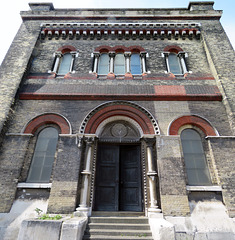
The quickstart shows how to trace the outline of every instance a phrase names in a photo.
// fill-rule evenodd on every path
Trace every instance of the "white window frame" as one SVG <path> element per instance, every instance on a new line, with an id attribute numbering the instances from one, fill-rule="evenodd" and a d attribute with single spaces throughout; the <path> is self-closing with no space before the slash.
<path id="1" fill-rule="evenodd" d="M 132 75 L 137 76 L 148 73 L 147 72 L 146 65 L 146 57 L 148 56 L 146 52 L 139 52 L 141 53 L 135 52 L 132 53 L 139 53 L 141 65 L 141 74 L 134 74 Z M 131 64 L 131 52 L 124 52 L 125 62 L 125 73 L 120 75 L 120 76 L 124 76 L 127 73 L 133 74 L 131 72 L 130 66 Z M 91 55 L 94 59 L 93 64 L 93 71 L 91 72 L 98 74 L 98 70 L 99 58 L 101 54 L 102 53 L 96 52 Z M 109 73 L 114 74 L 115 55 L 119 53 L 112 52 L 107 53 L 109 54 L 110 61 L 109 62 Z M 104 75 L 99 75 L 102 76 Z"/>
<path id="2" fill-rule="evenodd" d="M 72 57 L 69 70 L 68 73 L 75 73 L 75 69 L 74 71 L 73 69 L 75 58 L 76 57 L 78 56 L 78 53 L 73 51 L 63 53 L 59 51 L 60 52 L 55 52 L 54 55 L 54 63 L 51 71 L 47 71 L 50 73 L 53 73 L 58 74 L 58 71 L 64 54 L 68 54 L 68 53 L 72 55 Z"/>
<path id="3" fill-rule="evenodd" d="M 166 73 L 171 73 L 175 75 L 176 76 L 182 76 L 189 72 L 187 68 L 185 59 L 188 57 L 188 54 L 184 52 L 178 52 L 178 54 L 176 54 L 179 60 L 179 62 L 182 72 L 181 74 L 176 74 L 172 73 L 169 65 L 169 59 L 168 61 L 169 54 L 172 52 L 163 52 L 162 55 L 163 58 L 165 58 L 167 69 Z"/>

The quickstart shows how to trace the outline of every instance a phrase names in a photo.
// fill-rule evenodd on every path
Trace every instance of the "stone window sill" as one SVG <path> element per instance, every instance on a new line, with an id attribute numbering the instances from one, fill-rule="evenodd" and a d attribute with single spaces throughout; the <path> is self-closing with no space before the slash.
<path id="1" fill-rule="evenodd" d="M 42 189 L 51 188 L 52 183 L 18 183 L 17 188 L 37 188 L 41 189 L 40 188 Z"/>
<path id="2" fill-rule="evenodd" d="M 198 191 L 203 192 L 201 191 L 207 192 L 205 191 L 212 192 L 217 192 L 222 191 L 222 188 L 219 186 L 186 186 L 187 191 Z"/>

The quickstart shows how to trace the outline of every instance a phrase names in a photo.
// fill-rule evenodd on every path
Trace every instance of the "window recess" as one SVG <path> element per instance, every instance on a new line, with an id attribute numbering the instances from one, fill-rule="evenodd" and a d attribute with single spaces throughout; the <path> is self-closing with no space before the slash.
<path id="1" fill-rule="evenodd" d="M 46 127 L 41 131 L 39 132 L 33 156 L 30 167 L 29 172 L 26 183 L 49 183 L 54 162 L 56 150 L 58 139 L 58 132 L 56 128 L 52 127 Z"/>
<path id="2" fill-rule="evenodd" d="M 93 73 L 97 73 L 99 75 L 108 75 L 109 73 L 114 74 L 117 76 L 124 75 L 128 73 L 134 75 L 142 75 L 143 73 L 147 73 L 146 66 L 146 55 L 148 55 L 144 52 L 142 53 L 134 52 L 125 52 L 121 53 L 117 52 L 109 52 L 107 53 L 93 53 L 92 56 L 94 57 L 93 66 Z"/>
<path id="3" fill-rule="evenodd" d="M 77 52 L 68 52 L 64 53 L 60 52 L 56 52 L 54 55 L 55 57 L 53 65 L 52 70 L 48 72 L 52 72 L 58 75 L 65 75 L 68 73 L 74 73 L 73 69 L 75 58 L 76 56 L 77 58 Z"/>
<path id="4" fill-rule="evenodd" d="M 175 75 L 176 76 L 181 76 L 188 72 L 185 60 L 188 56 L 188 54 L 184 52 L 177 52 L 179 53 L 171 52 L 164 52 L 163 54 L 162 52 L 162 57 L 164 57 L 166 62 L 167 69 L 167 73 L 171 73 Z"/>
<path id="5" fill-rule="evenodd" d="M 188 183 L 189 186 L 211 186 L 212 184 L 211 178 L 209 172 L 208 166 L 204 151 L 200 134 L 195 130 L 189 128 L 182 131 L 180 136 L 181 140 L 184 158 L 186 171 L 187 175 Z"/>

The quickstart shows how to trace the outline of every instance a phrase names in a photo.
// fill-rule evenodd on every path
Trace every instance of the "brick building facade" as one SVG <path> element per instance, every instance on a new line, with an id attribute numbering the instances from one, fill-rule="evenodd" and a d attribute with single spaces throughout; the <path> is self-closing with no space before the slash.
<path id="1" fill-rule="evenodd" d="M 104 211 L 119 212 L 140 212 L 150 218 L 154 239 L 159 239 L 154 227 L 160 218 L 171 225 L 171 239 L 234 239 L 235 195 L 234 174 L 235 134 L 234 64 L 235 56 L 234 51 L 219 21 L 223 11 L 214 10 L 212 2 L 190 2 L 188 8 L 176 9 L 55 9 L 51 3 L 31 3 L 29 11 L 21 12 L 22 24 L 1 66 L 0 126 L 1 130 L 0 173 L 0 191 L 1 197 L 0 212 L 10 216 L 12 207 L 22 202 L 32 203 L 38 200 L 43 200 L 47 213 L 72 214 L 74 211 L 76 216 L 93 216 L 94 212 Z M 211 216 L 215 224 L 207 225 Z M 6 227 L 2 227 L 5 234 L 10 236 Z M 220 228 L 216 224 L 224 220 Z M 203 220 L 207 228 L 201 227 Z"/>

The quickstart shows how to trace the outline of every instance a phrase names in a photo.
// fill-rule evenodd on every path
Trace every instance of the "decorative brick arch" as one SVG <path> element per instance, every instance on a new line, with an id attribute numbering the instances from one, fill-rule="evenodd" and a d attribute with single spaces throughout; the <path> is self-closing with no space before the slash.
<path id="1" fill-rule="evenodd" d="M 192 115 L 186 115 L 188 116 L 183 116 L 176 119 L 170 124 L 169 129 L 169 135 L 178 135 L 180 127 L 184 126 L 185 125 L 191 125 L 195 126 L 199 128 L 208 136 L 216 136 L 218 135 L 216 130 L 212 127 L 210 123 L 204 119 L 198 116 Z"/>
<path id="2" fill-rule="evenodd" d="M 27 133 L 34 134 L 37 129 L 42 126 L 48 124 L 55 124 L 60 128 L 61 132 L 61 134 L 70 134 L 72 133 L 71 128 L 71 126 L 67 119 L 66 119 L 62 116 L 58 114 L 52 113 L 45 113 L 47 114 L 43 114 L 32 119 L 26 126 L 23 131 L 23 133 Z"/>
<path id="3" fill-rule="evenodd" d="M 72 52 L 76 52 L 77 51 L 76 48 L 70 45 L 66 45 L 61 47 L 56 51 L 58 51 L 62 53 L 62 54 Z"/>
<path id="4" fill-rule="evenodd" d="M 98 52 L 103 53 L 112 51 L 112 47 L 105 45 L 98 47 L 95 49 L 95 52 Z"/>
<path id="5" fill-rule="evenodd" d="M 132 119 L 133 120 L 141 127 L 143 134 L 160 134 L 157 122 L 156 121 L 152 115 L 145 109 L 136 104 L 129 102 L 116 101 L 112 102 L 109 102 L 101 105 L 96 108 L 90 112 L 84 120 L 82 124 L 80 129 L 80 133 L 93 134 L 95 134 L 97 129 L 101 123 L 109 118 L 116 117 L 114 116 L 119 116 Z"/>
<path id="6" fill-rule="evenodd" d="M 183 52 L 183 49 L 176 45 L 169 45 L 171 46 L 167 46 L 164 48 L 164 52 L 169 52 L 176 53 Z"/>
<path id="7" fill-rule="evenodd" d="M 101 46 L 100 46 L 95 49 L 95 52 L 101 52 L 99 53 L 108 52 L 140 52 L 138 53 L 142 52 L 146 52 L 144 48 L 140 46 L 134 45 L 135 46 L 126 47 L 122 45 L 119 45 L 112 47 L 105 45 Z"/>

